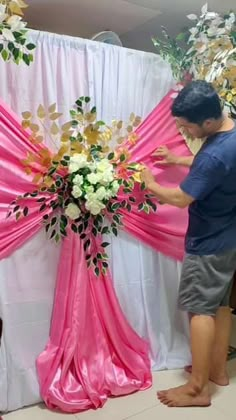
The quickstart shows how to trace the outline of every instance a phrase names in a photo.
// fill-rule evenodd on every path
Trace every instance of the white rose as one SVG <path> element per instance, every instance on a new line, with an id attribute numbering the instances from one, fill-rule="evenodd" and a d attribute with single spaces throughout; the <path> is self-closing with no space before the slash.
<path id="1" fill-rule="evenodd" d="M 107 172 L 113 172 L 113 166 L 109 161 L 108 159 L 103 159 L 97 163 L 97 171 L 102 173 Z"/>
<path id="2" fill-rule="evenodd" d="M 74 185 L 73 189 L 72 190 L 72 195 L 74 198 L 78 198 L 81 197 L 82 193 L 82 192 L 81 188 L 77 185 Z"/>
<path id="3" fill-rule="evenodd" d="M 87 201 L 85 205 L 86 209 L 93 215 L 98 215 L 105 207 L 105 205 L 100 201 L 96 199 L 91 199 Z"/>
<path id="4" fill-rule="evenodd" d="M 106 199 L 110 198 L 109 190 L 108 192 L 105 188 L 106 187 L 101 186 L 103 187 L 98 188 L 98 189 L 95 194 L 97 199 L 103 201 L 101 200 Z"/>
<path id="5" fill-rule="evenodd" d="M 16 15 L 12 15 L 7 21 L 7 24 L 10 25 L 12 31 L 20 31 L 25 28 L 26 24 L 25 22 L 22 22 L 22 18 L 21 17 Z"/>
<path id="6" fill-rule="evenodd" d="M 91 186 L 86 186 L 85 189 L 87 194 L 94 193 L 94 188 L 91 184 Z"/>
<path id="7" fill-rule="evenodd" d="M 87 176 L 88 181 L 92 184 L 94 185 L 100 182 L 101 178 L 101 174 L 93 173 L 89 174 Z"/>
<path id="8" fill-rule="evenodd" d="M 73 180 L 73 184 L 80 186 L 83 182 L 83 176 L 80 175 L 76 175 Z"/>
<path id="9" fill-rule="evenodd" d="M 78 170 L 83 168 L 87 166 L 88 166 L 87 157 L 86 155 L 82 154 L 75 154 L 70 158 L 69 169 L 69 173 L 73 173 L 78 171 Z"/>
<path id="10" fill-rule="evenodd" d="M 65 211 L 66 216 L 68 216 L 71 220 L 75 220 L 80 216 L 81 212 L 80 208 L 75 204 L 74 203 L 70 203 L 67 207 Z"/>
<path id="11" fill-rule="evenodd" d="M 100 180 L 101 184 L 106 185 L 110 183 L 114 180 L 114 173 L 110 171 L 105 171 L 107 172 L 101 173 L 101 177 Z"/>

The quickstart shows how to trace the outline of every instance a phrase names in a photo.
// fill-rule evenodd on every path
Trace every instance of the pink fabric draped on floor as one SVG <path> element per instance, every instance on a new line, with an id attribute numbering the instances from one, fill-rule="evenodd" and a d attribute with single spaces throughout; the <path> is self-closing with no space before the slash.
<path id="1" fill-rule="evenodd" d="M 41 394 L 48 407 L 71 413 L 102 406 L 109 396 L 118 396 L 146 389 L 151 386 L 151 375 L 148 354 L 148 344 L 133 331 L 125 319 L 115 294 L 109 273 L 105 278 L 96 279 L 87 269 L 80 238 L 72 232 L 62 243 L 49 342 L 45 350 L 38 358 L 37 365 Z M 38 211 L 39 205 L 34 199 L 27 203 L 30 209 L 30 215 L 16 223 L 13 218 L 5 219 L 9 204 L 16 196 L 35 189 L 30 178 L 24 172 L 21 161 L 29 150 L 35 153 L 40 152 L 40 146 L 32 146 L 28 134 L 21 128 L 18 118 L 0 101 L 0 259 L 8 257 L 41 228 L 40 223 L 41 215 Z M 186 174 L 185 170 L 173 167 L 163 170 L 155 166 L 155 160 L 150 157 L 153 151 L 160 145 L 168 144 L 169 148 L 178 154 L 185 155 L 189 154 L 182 136 L 178 133 L 173 119 L 170 114 L 171 94 L 169 94 L 151 114 L 137 130 L 140 140 L 132 150 L 132 160 L 142 162 L 155 169 L 158 181 L 164 185 L 176 186 Z M 131 214 L 124 214 L 125 229 L 157 250 L 176 259 L 181 259 L 183 255 L 183 242 L 187 218 L 186 211 L 172 208 L 168 206 L 159 206 L 157 214 L 146 216 L 135 211 Z"/>

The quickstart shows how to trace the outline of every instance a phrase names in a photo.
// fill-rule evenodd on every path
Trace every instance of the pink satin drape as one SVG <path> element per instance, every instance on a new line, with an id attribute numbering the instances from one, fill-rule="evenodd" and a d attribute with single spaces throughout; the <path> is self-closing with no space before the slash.
<path id="1" fill-rule="evenodd" d="M 102 406 L 110 395 L 117 396 L 148 388 L 151 384 L 151 377 L 147 343 L 136 334 L 127 323 L 117 300 L 109 273 L 105 278 L 96 279 L 87 269 L 79 237 L 72 233 L 63 242 L 56 286 L 53 315 L 49 341 L 45 350 L 39 357 L 37 363 L 41 394 L 48 407 L 71 413 Z M 21 161 L 28 151 L 39 152 L 40 146 L 32 146 L 25 131 L 21 127 L 17 117 L 0 101 L 0 259 L 8 257 L 41 228 L 40 222 L 39 205 L 33 198 L 28 204 L 30 211 L 30 216 L 16 223 L 14 219 L 6 219 L 6 213 L 10 202 L 18 195 L 34 190 L 30 178 L 25 174 Z M 189 154 L 187 148 L 170 115 L 171 94 L 169 94 L 138 129 L 140 140 L 132 150 L 132 160 L 143 162 L 154 169 L 160 183 L 171 186 L 176 186 L 185 175 L 186 171 L 175 168 L 159 169 L 150 155 L 159 145 L 168 144 L 169 148 L 179 155 Z M 146 216 L 135 211 L 130 215 L 125 214 L 124 223 L 127 230 L 157 250 L 177 259 L 181 259 L 183 255 L 183 241 L 187 218 L 186 212 L 166 206 L 159 206 L 157 214 Z"/>

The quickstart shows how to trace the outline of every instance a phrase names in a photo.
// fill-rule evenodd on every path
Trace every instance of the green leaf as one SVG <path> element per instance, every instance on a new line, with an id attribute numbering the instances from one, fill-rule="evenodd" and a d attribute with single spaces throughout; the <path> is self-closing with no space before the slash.
<path id="1" fill-rule="evenodd" d="M 20 208 L 20 206 L 18 205 L 14 207 L 13 212 L 13 213 L 17 212 Z"/>
<path id="2" fill-rule="evenodd" d="M 56 234 L 56 230 L 54 229 L 51 234 L 50 237 L 51 240 Z"/>
<path id="3" fill-rule="evenodd" d="M 45 197 L 41 197 L 43 198 L 39 198 L 38 200 L 35 200 L 39 203 L 43 202 L 47 199 Z"/>
<path id="4" fill-rule="evenodd" d="M 32 43 L 30 43 L 26 45 L 26 48 L 31 51 L 35 49 L 36 47 L 37 46 Z"/>
<path id="5" fill-rule="evenodd" d="M 140 203 L 138 207 L 139 212 L 140 211 L 143 211 L 144 207 L 144 204 L 142 203 Z"/>
<path id="6" fill-rule="evenodd" d="M 61 221 L 65 227 L 68 225 L 68 220 L 66 216 L 65 215 L 61 215 Z"/>
<path id="7" fill-rule="evenodd" d="M 2 44 L 0 44 L 0 52 L 2 52 L 3 48 L 4 48 Z"/>
<path id="8" fill-rule="evenodd" d="M 67 165 L 68 167 L 68 162 L 64 160 L 62 160 L 61 163 L 61 165 L 66 167 Z"/>
<path id="9" fill-rule="evenodd" d="M 115 155 L 114 152 L 110 152 L 112 153 L 109 153 L 108 158 L 108 160 L 113 160 Z"/>
<path id="10" fill-rule="evenodd" d="M 136 198 L 134 197 L 129 197 L 129 201 L 133 203 L 136 203 Z"/>
<path id="11" fill-rule="evenodd" d="M 76 225 L 74 223 L 73 225 L 72 223 L 71 228 L 74 233 L 78 233 L 78 230 Z"/>
<path id="12" fill-rule="evenodd" d="M 85 243 L 84 246 L 84 250 L 86 253 L 86 251 L 90 246 L 91 242 L 89 238 Z"/>
<path id="13" fill-rule="evenodd" d="M 70 156 L 64 156 L 64 160 L 69 161 L 70 161 Z"/>
<path id="14" fill-rule="evenodd" d="M 92 229 L 92 234 L 96 237 L 98 232 L 96 228 L 94 226 Z"/>
<path id="15" fill-rule="evenodd" d="M 121 207 L 120 203 L 116 203 L 112 204 L 111 209 L 112 207 L 112 211 L 116 211 Z"/>
<path id="16" fill-rule="evenodd" d="M 84 99 L 86 103 L 89 103 L 91 101 L 90 97 L 86 96 L 85 99 Z"/>
<path id="17" fill-rule="evenodd" d="M 105 268 L 108 268 L 109 266 L 107 262 L 102 262 L 102 266 Z"/>
<path id="18" fill-rule="evenodd" d="M 80 236 L 80 237 L 83 241 L 86 237 L 86 234 L 84 233 L 83 232 Z"/>
<path id="19" fill-rule="evenodd" d="M 47 214 L 43 216 L 44 221 L 45 220 L 48 220 L 49 216 L 49 214 L 48 216 Z"/>
<path id="20" fill-rule="evenodd" d="M 13 51 L 15 48 L 15 46 L 13 42 L 9 42 L 8 45 L 8 47 L 9 51 Z"/>
<path id="21" fill-rule="evenodd" d="M 117 222 L 115 223 L 120 224 L 120 217 L 118 215 L 114 215 L 113 218 L 114 222 Z"/>
<path id="22" fill-rule="evenodd" d="M 120 157 L 120 162 L 124 162 L 126 159 L 126 157 L 123 153 Z"/>
<path id="23" fill-rule="evenodd" d="M 47 234 L 48 230 L 49 232 L 50 225 L 51 224 L 47 224 L 45 228 Z"/>
<path id="24" fill-rule="evenodd" d="M 55 237 L 55 240 L 57 244 L 60 240 L 60 235 L 57 233 Z"/>
<path id="25" fill-rule="evenodd" d="M 7 61 L 8 57 L 8 55 L 9 55 L 7 50 L 3 49 L 1 53 L 2 57 L 4 61 Z"/>
<path id="26" fill-rule="evenodd" d="M 83 105 L 82 101 L 83 100 L 79 99 L 75 102 L 78 107 L 82 107 Z"/>
<path id="27" fill-rule="evenodd" d="M 51 221 L 51 226 L 54 226 L 55 225 L 57 221 L 57 217 L 53 217 Z"/>
<path id="28" fill-rule="evenodd" d="M 146 186 L 144 182 L 142 182 L 141 185 L 141 189 L 143 192 L 146 188 Z"/>
<path id="29" fill-rule="evenodd" d="M 29 211 L 28 207 L 25 207 L 23 211 L 23 215 L 26 217 L 28 215 Z"/>
<path id="30" fill-rule="evenodd" d="M 23 60 L 25 63 L 25 64 L 29 66 L 30 65 L 30 61 L 28 55 L 27 54 L 23 54 Z"/>
<path id="31" fill-rule="evenodd" d="M 101 233 L 104 234 L 108 234 L 109 232 L 109 227 L 106 226 L 105 228 L 104 226 Z"/>
<path id="32" fill-rule="evenodd" d="M 110 244 L 106 242 L 103 242 L 101 245 L 102 248 L 105 248 L 109 246 Z"/>
<path id="33" fill-rule="evenodd" d="M 39 210 L 40 212 L 44 211 L 47 207 L 48 206 L 44 203 L 40 208 Z"/>
<path id="34" fill-rule="evenodd" d="M 118 236 L 118 232 L 117 228 L 113 227 L 112 229 L 112 233 L 117 237 Z"/>
<path id="35" fill-rule="evenodd" d="M 83 224 L 80 224 L 78 228 L 78 233 L 81 234 L 82 234 L 83 230 Z"/>
<path id="36" fill-rule="evenodd" d="M 56 172 L 57 168 L 55 167 L 51 167 L 48 172 L 48 176 L 50 176 Z"/>
<path id="37" fill-rule="evenodd" d="M 96 113 L 97 111 L 96 106 L 94 106 L 91 110 L 90 112 L 92 113 Z"/>
<path id="38" fill-rule="evenodd" d="M 89 260 L 91 259 L 91 255 L 89 253 L 88 256 L 87 254 L 85 258 L 87 262 Z"/>
<path id="39" fill-rule="evenodd" d="M 130 204 L 128 203 L 126 207 L 127 211 L 130 212 L 131 212 L 132 208 Z"/>
<path id="40" fill-rule="evenodd" d="M 94 271 L 95 274 L 98 278 L 100 274 L 100 271 L 98 267 L 96 267 Z"/>

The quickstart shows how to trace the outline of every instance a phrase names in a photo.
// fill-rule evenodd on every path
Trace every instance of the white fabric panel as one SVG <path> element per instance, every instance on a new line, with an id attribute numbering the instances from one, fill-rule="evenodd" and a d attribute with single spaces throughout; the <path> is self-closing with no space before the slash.
<path id="1" fill-rule="evenodd" d="M 34 64 L 28 68 L 23 64 L 19 67 L 11 63 L 7 64 L 0 61 L 0 96 L 20 115 L 21 111 L 30 110 L 35 112 L 40 103 L 47 106 L 57 101 L 60 112 L 67 112 L 80 95 L 89 95 L 97 106 L 101 118 L 109 122 L 114 118 L 128 120 L 131 111 L 145 118 L 168 91 L 173 83 L 169 66 L 156 55 L 140 52 L 79 39 L 32 31 L 32 38 L 37 44 Z M 46 344 L 49 332 L 59 248 L 45 240 L 43 231 L 10 257 L 0 262 L 0 316 L 3 320 L 3 337 L 0 352 L 0 411 L 8 411 L 38 402 L 40 398 L 35 367 L 35 360 Z M 148 248 L 123 232 L 118 239 L 112 238 L 111 254 L 112 258 L 112 268 L 116 290 L 123 309 L 130 322 L 139 334 L 150 341 L 153 369 L 173 368 L 182 366 L 189 361 L 188 336 L 188 326 L 186 317 L 177 311 L 176 304 L 180 265 Z"/>

